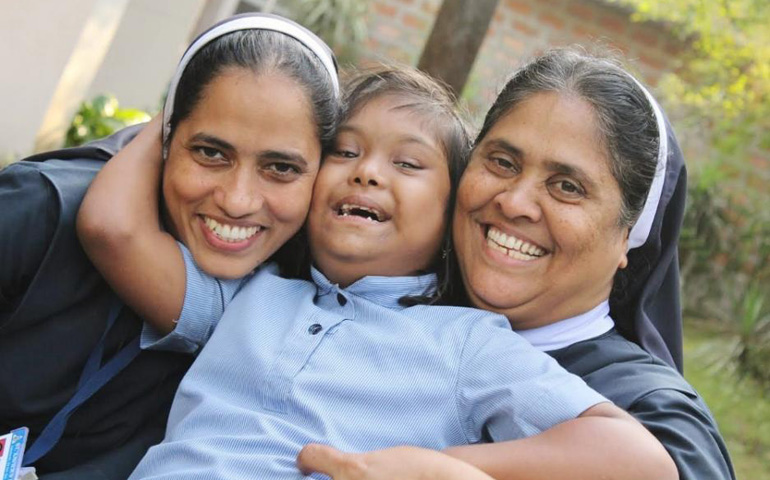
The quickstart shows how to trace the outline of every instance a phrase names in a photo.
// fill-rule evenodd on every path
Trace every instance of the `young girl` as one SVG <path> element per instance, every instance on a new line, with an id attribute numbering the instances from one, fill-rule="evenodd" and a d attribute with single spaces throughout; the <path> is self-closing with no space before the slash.
<path id="1" fill-rule="evenodd" d="M 316 180 L 307 227 L 314 264 L 309 281 L 281 277 L 275 265 L 264 265 L 244 282 L 218 281 L 197 266 L 183 245 L 187 283 L 183 298 L 157 298 L 152 283 L 134 286 L 137 302 L 170 304 L 179 313 L 177 325 L 160 315 L 149 318 L 162 333 L 147 331 L 144 346 L 195 350 L 205 344 L 176 394 L 164 443 L 149 451 L 131 478 L 302 478 L 294 459 L 304 445 L 317 441 L 356 451 L 406 444 L 438 449 L 459 445 L 534 437 L 504 444 L 505 454 L 470 454 L 478 467 L 499 478 L 598 478 L 674 478 L 675 472 L 663 449 L 639 425 L 509 330 L 506 319 L 473 309 L 427 305 L 441 287 L 447 243 L 448 210 L 470 141 L 453 108 L 451 98 L 433 81 L 413 70 L 384 69 L 360 75 L 347 89 L 344 120 Z M 146 130 L 118 162 L 133 162 L 140 173 L 143 155 L 158 155 L 157 131 Z M 144 211 L 145 221 L 124 226 L 136 236 L 147 236 L 142 246 L 173 242 L 172 237 L 158 229 L 150 211 Z M 130 251 L 132 269 L 167 270 L 169 263 L 151 248 Z M 233 227 L 205 219 L 203 223 L 219 241 L 240 245 Z M 105 273 L 120 291 L 126 282 L 114 260 Z M 113 211 L 118 218 L 141 204 L 127 203 Z M 228 153 L 212 146 L 206 156 L 225 159 Z M 152 191 L 140 191 L 136 197 L 152 196 Z M 89 202 L 108 201 L 94 196 Z M 240 289 L 231 301 L 229 292 Z"/>

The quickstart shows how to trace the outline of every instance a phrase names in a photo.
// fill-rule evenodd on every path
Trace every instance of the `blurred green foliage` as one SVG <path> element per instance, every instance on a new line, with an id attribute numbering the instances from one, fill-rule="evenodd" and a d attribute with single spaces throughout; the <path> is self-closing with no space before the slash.
<path id="1" fill-rule="evenodd" d="M 358 0 L 289 0 L 286 4 L 293 18 L 323 39 L 333 50 L 340 64 L 355 64 L 361 48 L 364 44 L 368 31 L 366 22 L 370 2 Z"/>
<path id="2" fill-rule="evenodd" d="M 684 356 L 685 376 L 706 401 L 718 424 L 732 458 L 737 478 L 751 480 L 770 480 L 770 398 L 763 387 L 752 378 L 737 376 L 734 368 L 725 368 L 727 362 L 720 360 L 729 358 L 734 345 L 722 325 L 700 321 L 696 322 L 685 321 Z"/>
<path id="3" fill-rule="evenodd" d="M 667 105 L 688 112 L 710 128 L 714 156 L 735 155 L 735 161 L 743 161 L 752 150 L 770 151 L 770 27 L 770 2 L 766 0 L 717 0 L 713 1 L 690 0 L 609 0 L 635 9 L 632 19 L 641 21 L 650 20 L 667 23 L 671 33 L 678 36 L 689 47 L 681 53 L 684 62 L 682 70 L 667 75 L 659 85 L 666 95 Z"/>
<path id="4" fill-rule="evenodd" d="M 680 240 L 680 256 L 683 292 L 683 305 L 686 315 L 697 318 L 719 320 L 731 333 L 734 343 L 730 356 L 744 374 L 751 374 L 766 386 L 770 388 L 770 304 L 764 300 L 770 295 L 770 209 L 770 193 L 756 189 L 745 188 L 739 193 L 736 184 L 741 185 L 741 180 L 728 181 L 713 171 L 720 169 L 711 167 L 703 173 L 691 176 L 684 222 Z M 722 178 L 719 184 L 715 178 Z"/>
<path id="5" fill-rule="evenodd" d="M 150 121 L 150 115 L 142 110 L 125 108 L 120 108 L 118 100 L 113 95 L 100 95 L 91 100 L 82 102 L 81 106 L 73 118 L 72 122 L 66 134 L 65 147 L 77 146 L 109 135 L 122 128 L 139 123 Z"/>
<path id="6" fill-rule="evenodd" d="M 731 333 L 734 342 L 730 357 L 743 373 L 751 375 L 770 386 L 770 302 L 764 301 L 770 294 L 770 186 L 770 30 L 770 0 L 665 0 L 609 0 L 633 8 L 633 20 L 662 22 L 686 46 L 680 54 L 681 68 L 664 76 L 658 86 L 668 110 L 676 117 L 678 130 L 685 132 L 683 143 L 691 173 L 687 209 L 680 243 L 684 309 L 689 316 L 719 320 Z"/>

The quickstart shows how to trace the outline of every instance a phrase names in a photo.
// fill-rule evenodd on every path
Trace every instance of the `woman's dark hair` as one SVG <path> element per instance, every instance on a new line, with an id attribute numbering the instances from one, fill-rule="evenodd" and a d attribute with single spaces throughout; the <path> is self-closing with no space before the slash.
<path id="1" fill-rule="evenodd" d="M 202 98 L 208 85 L 228 69 L 237 68 L 247 69 L 257 74 L 278 72 L 295 80 L 304 90 L 311 105 L 317 134 L 323 150 L 329 147 L 334 137 L 340 112 L 340 106 L 331 77 L 321 61 L 313 52 L 296 39 L 280 32 L 253 29 L 236 31 L 214 39 L 193 56 L 179 80 L 169 123 L 171 132 L 165 142 L 169 145 L 178 125 L 190 115 Z M 304 228 L 287 242 L 270 258 L 279 264 L 284 275 L 295 276 L 302 268 L 302 253 L 308 250 Z"/>
<path id="2" fill-rule="evenodd" d="M 631 76 L 612 60 L 590 55 L 575 47 L 552 50 L 544 54 L 522 68 L 508 81 L 487 114 L 484 123 L 474 144 L 478 144 L 499 120 L 523 101 L 538 93 L 549 92 L 580 98 L 592 106 L 599 130 L 599 140 L 606 149 L 610 162 L 609 167 L 621 190 L 622 202 L 618 223 L 622 227 L 632 227 L 641 212 L 656 171 L 659 143 L 659 134 L 654 110 L 644 92 Z"/>
<path id="3" fill-rule="evenodd" d="M 311 103 L 318 136 L 323 147 L 327 146 L 334 136 L 339 112 L 339 105 L 330 76 L 320 59 L 308 48 L 292 37 L 275 31 L 254 29 L 236 31 L 214 39 L 195 54 L 183 72 L 177 87 L 170 123 L 170 135 L 166 140 L 169 144 L 178 124 L 189 116 L 201 100 L 207 86 L 227 69 L 236 68 L 248 69 L 257 74 L 276 72 L 286 75 L 295 80 L 304 90 Z"/>
<path id="4" fill-rule="evenodd" d="M 451 261 L 451 221 L 457 187 L 469 156 L 471 139 L 467 125 L 455 105 L 456 100 L 447 87 L 435 79 L 412 67 L 391 65 L 380 65 L 374 67 L 346 73 L 343 79 L 343 102 L 341 124 L 349 119 L 373 100 L 386 96 L 397 96 L 405 102 L 397 108 L 409 110 L 421 116 L 429 128 L 433 129 L 434 136 L 446 156 L 450 178 L 450 193 L 445 212 L 447 226 L 442 243 L 441 251 L 428 270 L 438 275 L 438 285 L 436 291 L 421 296 L 405 297 L 400 300 L 403 305 L 426 304 L 433 304 L 443 297 L 450 286 L 449 280 L 452 276 L 450 270 L 456 263 Z"/>

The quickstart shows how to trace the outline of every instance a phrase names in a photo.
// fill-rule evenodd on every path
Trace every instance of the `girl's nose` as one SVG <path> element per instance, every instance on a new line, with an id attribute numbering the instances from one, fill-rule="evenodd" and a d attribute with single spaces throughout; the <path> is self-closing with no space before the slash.
<path id="1" fill-rule="evenodd" d="M 356 165 L 351 174 L 351 179 L 353 183 L 358 185 L 375 187 L 384 185 L 385 179 L 382 170 L 382 162 L 385 160 L 370 156 L 358 160 Z"/>

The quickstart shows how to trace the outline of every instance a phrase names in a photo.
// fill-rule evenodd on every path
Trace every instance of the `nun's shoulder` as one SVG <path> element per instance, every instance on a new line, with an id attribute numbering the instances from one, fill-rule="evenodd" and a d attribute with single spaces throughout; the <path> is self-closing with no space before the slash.
<path id="1" fill-rule="evenodd" d="M 581 377 L 592 387 L 623 408 L 628 409 L 635 403 L 658 392 L 667 392 L 681 397 L 683 401 L 701 403 L 696 391 L 678 372 L 662 361 L 612 330 L 604 335 L 578 343 L 557 351 L 549 352 L 565 369 Z"/>

